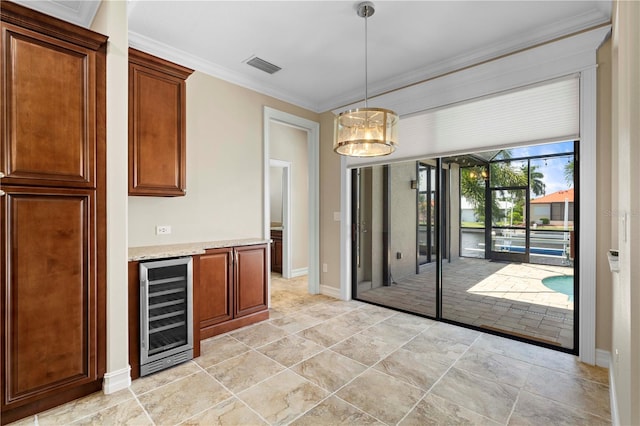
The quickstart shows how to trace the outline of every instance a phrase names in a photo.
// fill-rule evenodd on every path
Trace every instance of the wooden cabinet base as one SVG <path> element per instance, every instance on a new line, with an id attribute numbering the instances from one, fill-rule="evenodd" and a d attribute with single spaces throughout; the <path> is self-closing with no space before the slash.
<path id="1" fill-rule="evenodd" d="M 200 329 L 200 339 L 202 340 L 240 328 L 249 325 L 269 319 L 269 311 L 267 310 L 262 311 L 251 314 L 207 327 Z"/>
<path id="2" fill-rule="evenodd" d="M 55 407 L 101 390 L 102 388 L 102 379 L 79 386 L 73 388 L 66 391 L 58 392 L 54 395 L 38 401 L 30 403 L 11 409 L 3 410 L 1 417 L 1 424 L 3 425 L 14 422 L 33 414 L 40 413 Z"/>

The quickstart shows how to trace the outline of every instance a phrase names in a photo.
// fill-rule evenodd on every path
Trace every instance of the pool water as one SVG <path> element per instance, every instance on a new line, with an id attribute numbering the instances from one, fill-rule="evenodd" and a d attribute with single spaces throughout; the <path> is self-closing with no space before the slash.
<path id="1" fill-rule="evenodd" d="M 545 278 L 542 281 L 543 285 L 552 290 L 566 295 L 569 297 L 569 301 L 574 301 L 574 277 L 570 275 L 560 275 L 558 276 L 553 276 Z"/>

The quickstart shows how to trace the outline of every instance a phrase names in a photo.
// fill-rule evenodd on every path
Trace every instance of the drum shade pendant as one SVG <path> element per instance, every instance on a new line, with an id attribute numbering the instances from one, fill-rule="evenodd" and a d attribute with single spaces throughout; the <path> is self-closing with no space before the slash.
<path id="1" fill-rule="evenodd" d="M 363 2 L 358 5 L 357 12 L 358 16 L 365 18 L 365 107 L 342 112 L 335 118 L 335 128 L 334 151 L 342 155 L 358 157 L 368 157 L 388 155 L 395 151 L 397 144 L 397 134 L 398 114 L 388 109 L 368 107 L 367 68 L 367 18 L 373 15 L 375 11 L 373 3 L 369 2 Z"/>

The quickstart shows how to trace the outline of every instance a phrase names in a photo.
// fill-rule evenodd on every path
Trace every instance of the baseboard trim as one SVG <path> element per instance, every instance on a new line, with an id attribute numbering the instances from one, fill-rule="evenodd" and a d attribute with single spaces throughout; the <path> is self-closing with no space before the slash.
<path id="1" fill-rule="evenodd" d="M 596 357 L 596 365 L 600 367 L 609 368 L 610 368 L 610 364 L 611 356 L 610 352 L 605 350 L 600 349 L 596 349 L 595 353 Z"/>
<path id="2" fill-rule="evenodd" d="M 293 269 L 291 271 L 291 278 L 308 275 L 308 267 L 303 268 Z"/>
<path id="3" fill-rule="evenodd" d="M 131 378 L 130 373 L 132 367 L 128 366 L 122 369 L 111 372 L 105 373 L 103 383 L 103 390 L 104 394 L 111 394 L 116 392 L 120 390 L 128 388 L 131 384 Z"/>
<path id="4" fill-rule="evenodd" d="M 320 284 L 320 293 L 327 296 L 339 299 L 341 299 L 340 289 L 335 287 Z"/>
<path id="5" fill-rule="evenodd" d="M 619 418 L 617 401 L 615 381 L 614 378 L 614 372 L 611 367 L 609 370 L 609 384 L 610 404 L 611 418 L 611 422 L 613 426 L 620 426 L 620 422 Z"/>

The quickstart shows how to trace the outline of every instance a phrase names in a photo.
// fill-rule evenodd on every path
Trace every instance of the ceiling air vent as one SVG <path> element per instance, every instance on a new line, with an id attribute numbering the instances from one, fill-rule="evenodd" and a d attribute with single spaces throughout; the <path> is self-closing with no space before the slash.
<path id="1" fill-rule="evenodd" d="M 281 69 L 281 68 L 256 56 L 254 56 L 246 61 L 247 64 L 270 74 L 273 74 Z"/>

